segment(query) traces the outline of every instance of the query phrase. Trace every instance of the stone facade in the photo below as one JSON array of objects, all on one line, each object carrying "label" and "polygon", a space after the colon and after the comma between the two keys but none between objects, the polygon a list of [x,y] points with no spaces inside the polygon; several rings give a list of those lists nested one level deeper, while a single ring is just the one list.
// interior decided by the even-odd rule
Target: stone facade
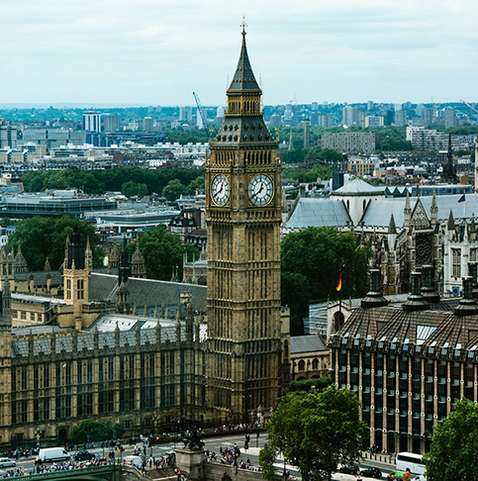
[{"label": "stone facade", "polygon": [[245,32],[243,32],[242,48],[237,69],[227,93],[227,108],[223,125],[211,145],[211,152],[206,164],[206,217],[208,233],[208,401],[215,411],[212,415],[233,422],[250,421],[261,407],[268,410],[275,405],[280,389],[283,355],[281,346],[280,269],[281,188],[280,159],[276,142],[269,133],[263,119],[261,104],[261,91],[254,77],[246,49]]}]

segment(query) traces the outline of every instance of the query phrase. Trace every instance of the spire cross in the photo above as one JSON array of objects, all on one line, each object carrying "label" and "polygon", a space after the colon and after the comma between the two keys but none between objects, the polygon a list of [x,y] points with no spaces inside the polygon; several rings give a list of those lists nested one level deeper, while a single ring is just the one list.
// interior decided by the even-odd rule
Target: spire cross
[{"label": "spire cross", "polygon": [[247,25],[245,16],[243,16],[242,19],[241,25],[240,25],[242,29],[242,35],[245,36],[246,34],[246,29]]}]

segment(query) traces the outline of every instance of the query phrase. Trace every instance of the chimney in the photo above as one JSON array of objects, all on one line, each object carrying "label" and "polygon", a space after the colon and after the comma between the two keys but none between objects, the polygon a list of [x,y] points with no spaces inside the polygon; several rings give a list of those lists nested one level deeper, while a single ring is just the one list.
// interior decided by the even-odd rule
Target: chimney
[{"label": "chimney", "polygon": [[478,305],[473,297],[473,278],[469,276],[462,279],[463,289],[463,297],[460,301],[454,312],[456,316],[461,316],[477,314],[478,312]]},{"label": "chimney", "polygon": [[478,299],[478,265],[476,261],[472,262],[468,262],[468,273],[472,280],[472,294],[474,299]]},{"label": "chimney", "polygon": [[379,269],[370,269],[370,291],[366,295],[366,296],[361,302],[361,307],[366,308],[379,307],[386,306],[389,302],[383,295],[381,287],[381,280],[380,276],[381,274]]},{"label": "chimney", "polygon": [[423,265],[421,268],[422,278],[422,282],[421,293],[423,298],[428,302],[432,304],[437,304],[440,300],[440,296],[435,290],[433,284],[433,265]]},{"label": "chimney", "polygon": [[422,278],[422,274],[419,272],[411,272],[411,291],[406,302],[402,306],[403,309],[407,311],[418,311],[427,309],[430,307],[428,302],[424,298],[421,293]]}]

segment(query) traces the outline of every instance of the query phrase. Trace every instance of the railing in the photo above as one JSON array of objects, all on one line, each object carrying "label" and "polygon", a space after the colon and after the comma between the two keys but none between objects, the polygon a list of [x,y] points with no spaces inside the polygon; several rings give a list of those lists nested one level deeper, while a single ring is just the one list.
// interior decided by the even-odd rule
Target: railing
[{"label": "railing", "polygon": [[396,455],[394,454],[382,453],[371,453],[367,451],[366,453],[365,451],[363,458],[368,460],[375,461],[380,463],[387,464],[395,466],[396,462]]}]

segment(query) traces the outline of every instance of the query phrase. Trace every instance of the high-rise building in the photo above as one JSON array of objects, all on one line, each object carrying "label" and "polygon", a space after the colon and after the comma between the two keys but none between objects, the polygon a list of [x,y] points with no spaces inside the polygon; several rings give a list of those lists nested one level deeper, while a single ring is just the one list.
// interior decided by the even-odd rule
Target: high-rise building
[{"label": "high-rise building", "polygon": [[154,126],[154,122],[152,117],[144,117],[143,122],[143,130],[147,132],[149,132],[153,131]]},{"label": "high-rise building", "polygon": [[277,143],[271,136],[264,122],[261,106],[261,90],[252,71],[246,47],[246,33],[243,27],[241,52],[237,68],[227,92],[227,108],[223,125],[211,145],[211,152],[206,165],[206,215],[208,234],[208,403],[215,408],[215,416],[233,422],[249,421],[252,412],[273,407],[279,394],[282,362],[281,355],[280,256],[281,191],[280,160]]},{"label": "high-rise building", "polygon": [[11,126],[6,124],[2,126],[0,123],[0,148],[6,148],[6,147],[14,149],[17,148],[18,134],[17,128]]},{"label": "high-rise building", "polygon": [[452,128],[457,126],[457,117],[455,109],[451,108],[446,108],[444,114],[444,124],[445,128]]},{"label": "high-rise building", "polygon": [[310,121],[308,120],[304,120],[303,125],[303,148],[307,150],[310,146]]},{"label": "high-rise building", "polygon": [[88,111],[83,113],[83,130],[90,132],[101,132],[101,113],[92,111]]},{"label": "high-rise building", "polygon": [[342,125],[349,127],[354,126],[363,127],[364,125],[365,113],[360,110],[349,105],[347,105],[343,108],[342,115]]},{"label": "high-rise building", "polygon": [[384,126],[384,117],[380,115],[368,115],[370,116],[365,116],[364,127],[367,128],[379,128]]},{"label": "high-rise building", "polygon": [[101,130],[104,132],[115,132],[119,130],[120,128],[120,120],[118,115],[113,113],[103,113],[105,114],[101,114]]}]

